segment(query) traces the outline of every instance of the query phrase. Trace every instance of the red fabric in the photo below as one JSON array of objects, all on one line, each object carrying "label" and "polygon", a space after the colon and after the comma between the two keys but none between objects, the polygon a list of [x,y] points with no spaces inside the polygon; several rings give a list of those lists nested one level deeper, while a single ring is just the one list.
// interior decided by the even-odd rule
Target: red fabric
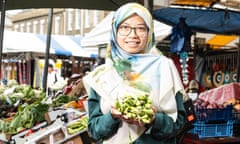
[{"label": "red fabric", "polygon": [[199,94],[199,98],[209,102],[212,103],[222,104],[228,100],[228,99],[233,98],[240,99],[240,85],[236,83],[229,83],[231,84],[226,84],[216,88],[214,88],[210,90],[205,91]]}]

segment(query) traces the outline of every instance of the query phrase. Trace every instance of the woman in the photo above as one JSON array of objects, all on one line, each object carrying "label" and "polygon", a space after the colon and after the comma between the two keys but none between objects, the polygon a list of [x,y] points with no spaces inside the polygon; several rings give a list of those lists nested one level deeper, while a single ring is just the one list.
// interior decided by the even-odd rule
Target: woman
[{"label": "woman", "polygon": [[[176,69],[172,61],[162,55],[156,54],[150,54],[150,49],[154,49],[155,43],[154,44],[153,22],[152,17],[148,10],[139,4],[135,3],[130,3],[125,5],[124,5],[117,10],[113,18],[110,44],[107,50],[106,63],[98,67],[83,78],[84,84],[89,95],[88,106],[89,118],[88,127],[91,137],[96,140],[99,140],[107,144],[127,144],[131,143],[136,144],[172,144],[176,143],[175,135],[185,123],[185,111],[182,102],[182,95],[183,87]],[[117,110],[115,106],[116,100],[119,99],[128,93],[132,94],[135,92],[143,92],[148,93],[151,99],[154,113],[150,123],[146,124],[137,120],[128,118],[128,117]]]}]

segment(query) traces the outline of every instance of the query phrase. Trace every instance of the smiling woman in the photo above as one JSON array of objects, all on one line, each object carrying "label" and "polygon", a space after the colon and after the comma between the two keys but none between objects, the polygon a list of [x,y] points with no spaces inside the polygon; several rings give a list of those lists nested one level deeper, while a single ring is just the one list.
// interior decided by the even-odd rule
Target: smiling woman
[{"label": "smiling woman", "polygon": [[112,19],[110,42],[107,49],[106,54],[105,64],[99,66],[88,74],[83,79],[84,85],[88,93],[88,107],[89,117],[88,126],[89,132],[93,139],[101,141],[104,143],[121,144],[153,143],[164,144],[176,144],[176,135],[185,123],[186,115],[183,103],[183,98],[184,90],[178,73],[176,68],[171,60],[164,56],[149,52],[153,49],[155,49],[155,40],[153,26],[153,20],[151,14],[146,8],[139,4],[135,3],[128,3],[117,10]]}]

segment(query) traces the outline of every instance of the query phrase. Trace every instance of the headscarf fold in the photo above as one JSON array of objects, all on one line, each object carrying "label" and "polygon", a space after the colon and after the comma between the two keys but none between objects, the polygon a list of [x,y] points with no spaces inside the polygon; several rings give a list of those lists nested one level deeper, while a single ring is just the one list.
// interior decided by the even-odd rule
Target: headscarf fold
[{"label": "headscarf fold", "polygon": [[[150,50],[155,47],[152,16],[146,8],[139,4],[135,3],[128,3],[117,10],[112,21],[112,27],[110,43],[109,47],[107,48],[107,52],[105,64],[98,67],[83,78],[83,81],[87,91],[90,92],[90,88],[93,88],[101,97],[101,109],[104,114],[110,111],[111,106],[115,104],[116,99],[123,96],[127,93],[132,93],[131,89],[134,89],[148,93],[153,102],[153,106],[157,107],[157,111],[165,113],[175,121],[177,117],[177,108],[175,98],[175,94],[179,91],[184,90],[176,68],[171,60],[162,55],[149,53]],[[120,48],[116,40],[117,28],[122,22],[133,14],[139,15],[144,21],[149,30],[147,42],[144,54],[129,54]],[[104,143],[111,144],[117,143],[120,144],[130,143],[128,137],[131,136],[132,141],[136,140],[145,130],[145,128],[123,122],[121,127],[119,127],[118,131],[115,135],[104,141]]]}]

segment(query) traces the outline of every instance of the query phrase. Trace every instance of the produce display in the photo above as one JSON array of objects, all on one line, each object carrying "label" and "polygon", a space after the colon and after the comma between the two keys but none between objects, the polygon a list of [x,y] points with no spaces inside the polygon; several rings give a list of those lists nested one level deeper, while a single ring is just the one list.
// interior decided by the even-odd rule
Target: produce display
[{"label": "produce display", "polygon": [[39,90],[36,90],[32,88],[28,85],[22,84],[24,85],[19,85],[13,79],[11,82],[10,80],[8,84],[5,88],[4,86],[1,87],[0,98],[1,107],[0,112],[0,132],[2,132],[10,134],[15,134],[27,128],[31,128],[35,124],[44,120],[44,115],[48,110],[49,107],[48,104],[44,104],[43,101],[46,96],[45,93]]},{"label": "produce display", "polygon": [[205,99],[199,98],[194,101],[195,116],[196,114],[197,119],[193,124],[194,128],[189,131],[190,133],[198,135],[199,139],[206,138],[227,137],[231,137],[235,135],[237,131],[234,127],[235,123],[236,125],[240,119],[237,116],[239,113],[235,107],[239,100],[235,98],[231,98],[227,99],[224,103],[220,103],[209,101],[208,100],[210,99]]},{"label": "produce display", "polygon": [[214,109],[219,108],[223,108],[226,106],[223,104],[211,103],[208,101],[207,101],[199,98],[195,100],[194,103],[195,108],[200,109]]},{"label": "produce display", "polygon": [[229,105],[229,104],[233,105],[234,109],[238,111],[239,113],[240,111],[240,100],[235,98],[231,98],[227,100],[224,104],[225,105]]},{"label": "produce display", "polygon": [[54,107],[59,107],[69,102],[70,100],[71,102],[71,98],[69,96],[62,94],[56,97],[52,100],[52,104],[50,104]]},{"label": "produce display", "polygon": [[199,109],[207,108],[208,109],[215,109],[219,108],[217,109],[225,108],[230,105],[232,105],[233,106],[235,110],[240,111],[240,100],[235,98],[231,98],[227,99],[224,103],[220,104],[216,103],[212,103],[206,100],[199,98],[194,101],[194,106]]},{"label": "produce display", "polygon": [[[12,141],[12,138],[16,138],[25,139],[29,136],[31,130],[38,127],[38,125],[47,124],[46,114],[47,115],[56,120],[61,117],[61,114],[65,114],[68,110],[72,109],[76,109],[77,112],[79,107],[78,100],[79,100],[77,96],[69,96],[62,93],[53,97],[47,97],[45,91],[33,89],[30,85],[23,84],[19,84],[14,80],[8,82],[8,85],[0,87],[0,140],[6,140],[6,137],[2,137],[2,134],[11,136],[7,140]],[[75,124],[68,125],[68,130],[66,125],[60,123],[62,127],[67,129],[70,135],[71,134],[76,133],[84,130],[87,126],[87,121],[88,119],[84,117],[82,120],[79,116]],[[62,110],[62,113],[53,112],[56,110]],[[48,125],[43,126],[48,128]],[[49,126],[52,124],[48,122]],[[33,134],[36,131],[32,131]]]},{"label": "produce display", "polygon": [[116,107],[118,111],[119,111],[124,115],[125,115],[129,118],[135,119],[143,122],[144,123],[150,123],[152,119],[153,115],[152,104],[151,98],[150,100],[149,95],[137,95],[131,96],[133,95],[126,95],[122,97],[121,100],[117,100],[115,104]]},{"label": "produce display", "polygon": [[70,135],[73,134],[74,134],[83,130],[87,128],[88,118],[88,116],[84,116],[86,117],[82,117],[82,118],[77,120],[73,122],[68,125],[67,126],[67,130]]},{"label": "produce display", "polygon": [[198,120],[203,120],[208,122],[211,121],[225,121],[225,122],[229,120],[236,120],[240,118],[239,116],[240,114],[239,106],[240,102],[239,100],[235,98],[231,98],[229,99],[225,102],[223,104],[211,103],[209,101],[199,98],[194,101],[195,112]]},{"label": "produce display", "polygon": [[0,120],[0,132],[2,132],[10,134],[15,134],[27,128],[31,128],[32,127],[38,122],[40,122],[44,120],[45,119],[44,116],[45,114],[48,110],[48,104],[34,103],[29,105],[27,104],[25,104],[18,107],[18,110],[15,115],[12,119],[8,121]]}]

